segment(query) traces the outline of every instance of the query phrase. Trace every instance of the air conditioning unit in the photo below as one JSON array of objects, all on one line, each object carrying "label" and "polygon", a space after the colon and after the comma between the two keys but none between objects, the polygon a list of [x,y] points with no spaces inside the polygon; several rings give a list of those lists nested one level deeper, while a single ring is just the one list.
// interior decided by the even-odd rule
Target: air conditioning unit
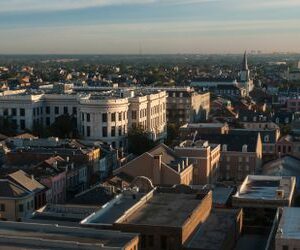
[{"label": "air conditioning unit", "polygon": [[284,190],[280,189],[276,190],[276,198],[279,199],[283,199],[284,197]]}]

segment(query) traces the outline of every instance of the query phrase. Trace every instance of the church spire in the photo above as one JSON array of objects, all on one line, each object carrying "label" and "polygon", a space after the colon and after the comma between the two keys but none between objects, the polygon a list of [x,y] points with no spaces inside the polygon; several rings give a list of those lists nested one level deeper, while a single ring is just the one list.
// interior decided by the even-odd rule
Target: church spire
[{"label": "church spire", "polygon": [[248,69],[247,55],[247,51],[245,51],[243,61],[242,70],[247,71]]}]

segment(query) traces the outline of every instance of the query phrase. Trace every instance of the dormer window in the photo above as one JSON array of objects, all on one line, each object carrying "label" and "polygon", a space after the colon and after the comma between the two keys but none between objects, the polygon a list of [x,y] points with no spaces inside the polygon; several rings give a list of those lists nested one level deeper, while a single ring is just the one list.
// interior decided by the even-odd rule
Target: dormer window
[{"label": "dormer window", "polygon": [[246,144],[242,146],[242,152],[247,152],[248,150],[247,151],[248,145],[247,146]]},{"label": "dormer window", "polygon": [[227,144],[223,144],[225,145],[222,145],[222,151],[227,151]]},{"label": "dormer window", "polygon": [[269,135],[266,135],[264,138],[264,142],[269,142],[270,138],[269,139]]}]

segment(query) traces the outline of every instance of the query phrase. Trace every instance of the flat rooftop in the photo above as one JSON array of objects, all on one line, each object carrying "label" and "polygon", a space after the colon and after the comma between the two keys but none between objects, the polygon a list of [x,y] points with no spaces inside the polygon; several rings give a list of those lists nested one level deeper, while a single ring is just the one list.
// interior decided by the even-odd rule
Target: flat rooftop
[{"label": "flat rooftop", "polygon": [[221,128],[227,125],[223,123],[188,123],[186,124],[181,126],[180,128]]},{"label": "flat rooftop", "polygon": [[276,239],[281,239],[285,238],[294,239],[300,239],[300,208],[298,207],[284,207],[282,217],[281,217],[276,236]]},{"label": "flat rooftop", "polygon": [[[271,200],[281,200],[288,199],[293,192],[295,184],[295,177],[268,176],[248,175],[244,181],[239,190],[234,196],[234,198],[243,199],[252,199],[258,200],[256,199]],[[284,193],[282,197],[277,196],[277,191],[283,189]]]},{"label": "flat rooftop", "polygon": [[193,211],[201,202],[202,198],[197,198],[197,194],[169,193],[154,192],[153,197],[148,200],[142,205],[132,214],[127,217],[126,218],[124,223],[140,225],[154,225],[174,227],[181,227],[189,216]]},{"label": "flat rooftop", "polygon": [[[123,233],[116,231],[101,230],[73,227],[63,227],[55,225],[34,224],[32,223],[0,222],[0,245],[6,245],[10,246],[14,243],[17,245],[24,241],[25,245],[29,243],[34,244],[37,240],[42,245],[46,244],[50,250],[51,245],[56,246],[60,244],[63,246],[67,244],[82,247],[78,249],[90,249],[91,246],[96,246],[100,249],[107,249],[104,247],[113,247],[120,248],[125,246],[136,237],[136,234],[128,233]],[[13,238],[16,242],[12,242]],[[64,250],[64,247],[60,248]]]},{"label": "flat rooftop", "polygon": [[88,217],[82,221],[81,220],[81,224],[98,224],[111,225],[117,220],[129,209],[137,203],[139,202],[142,197],[144,197],[145,193],[140,193],[136,192],[138,193],[123,193],[117,196],[113,199],[104,205],[102,207],[100,210]]},{"label": "flat rooftop", "polygon": [[229,233],[231,233],[231,229],[236,222],[236,219],[241,210],[237,209],[232,209],[228,210],[222,209],[212,209],[211,213],[205,222],[199,226],[197,230],[189,241],[186,245],[187,248],[193,248],[197,249],[199,248],[209,250],[216,250],[223,249],[223,245],[224,245]]},{"label": "flat rooftop", "polygon": [[234,188],[232,187],[215,187],[212,192],[212,197],[213,203],[215,206],[226,205],[227,203],[234,191]]}]

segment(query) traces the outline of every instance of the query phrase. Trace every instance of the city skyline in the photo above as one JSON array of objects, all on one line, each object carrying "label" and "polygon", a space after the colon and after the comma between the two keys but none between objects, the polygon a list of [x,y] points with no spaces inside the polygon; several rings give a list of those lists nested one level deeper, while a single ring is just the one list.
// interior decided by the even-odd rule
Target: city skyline
[{"label": "city skyline", "polygon": [[268,0],[264,1],[226,0],[128,0],[94,0],[90,1],[76,0],[45,1],[29,0],[0,0],[0,24],[1,40],[0,54],[139,54],[208,53],[239,53],[245,50],[260,50],[264,52],[282,51],[287,52],[300,52],[297,42],[300,38],[300,20],[297,9],[300,5],[300,0]]}]

